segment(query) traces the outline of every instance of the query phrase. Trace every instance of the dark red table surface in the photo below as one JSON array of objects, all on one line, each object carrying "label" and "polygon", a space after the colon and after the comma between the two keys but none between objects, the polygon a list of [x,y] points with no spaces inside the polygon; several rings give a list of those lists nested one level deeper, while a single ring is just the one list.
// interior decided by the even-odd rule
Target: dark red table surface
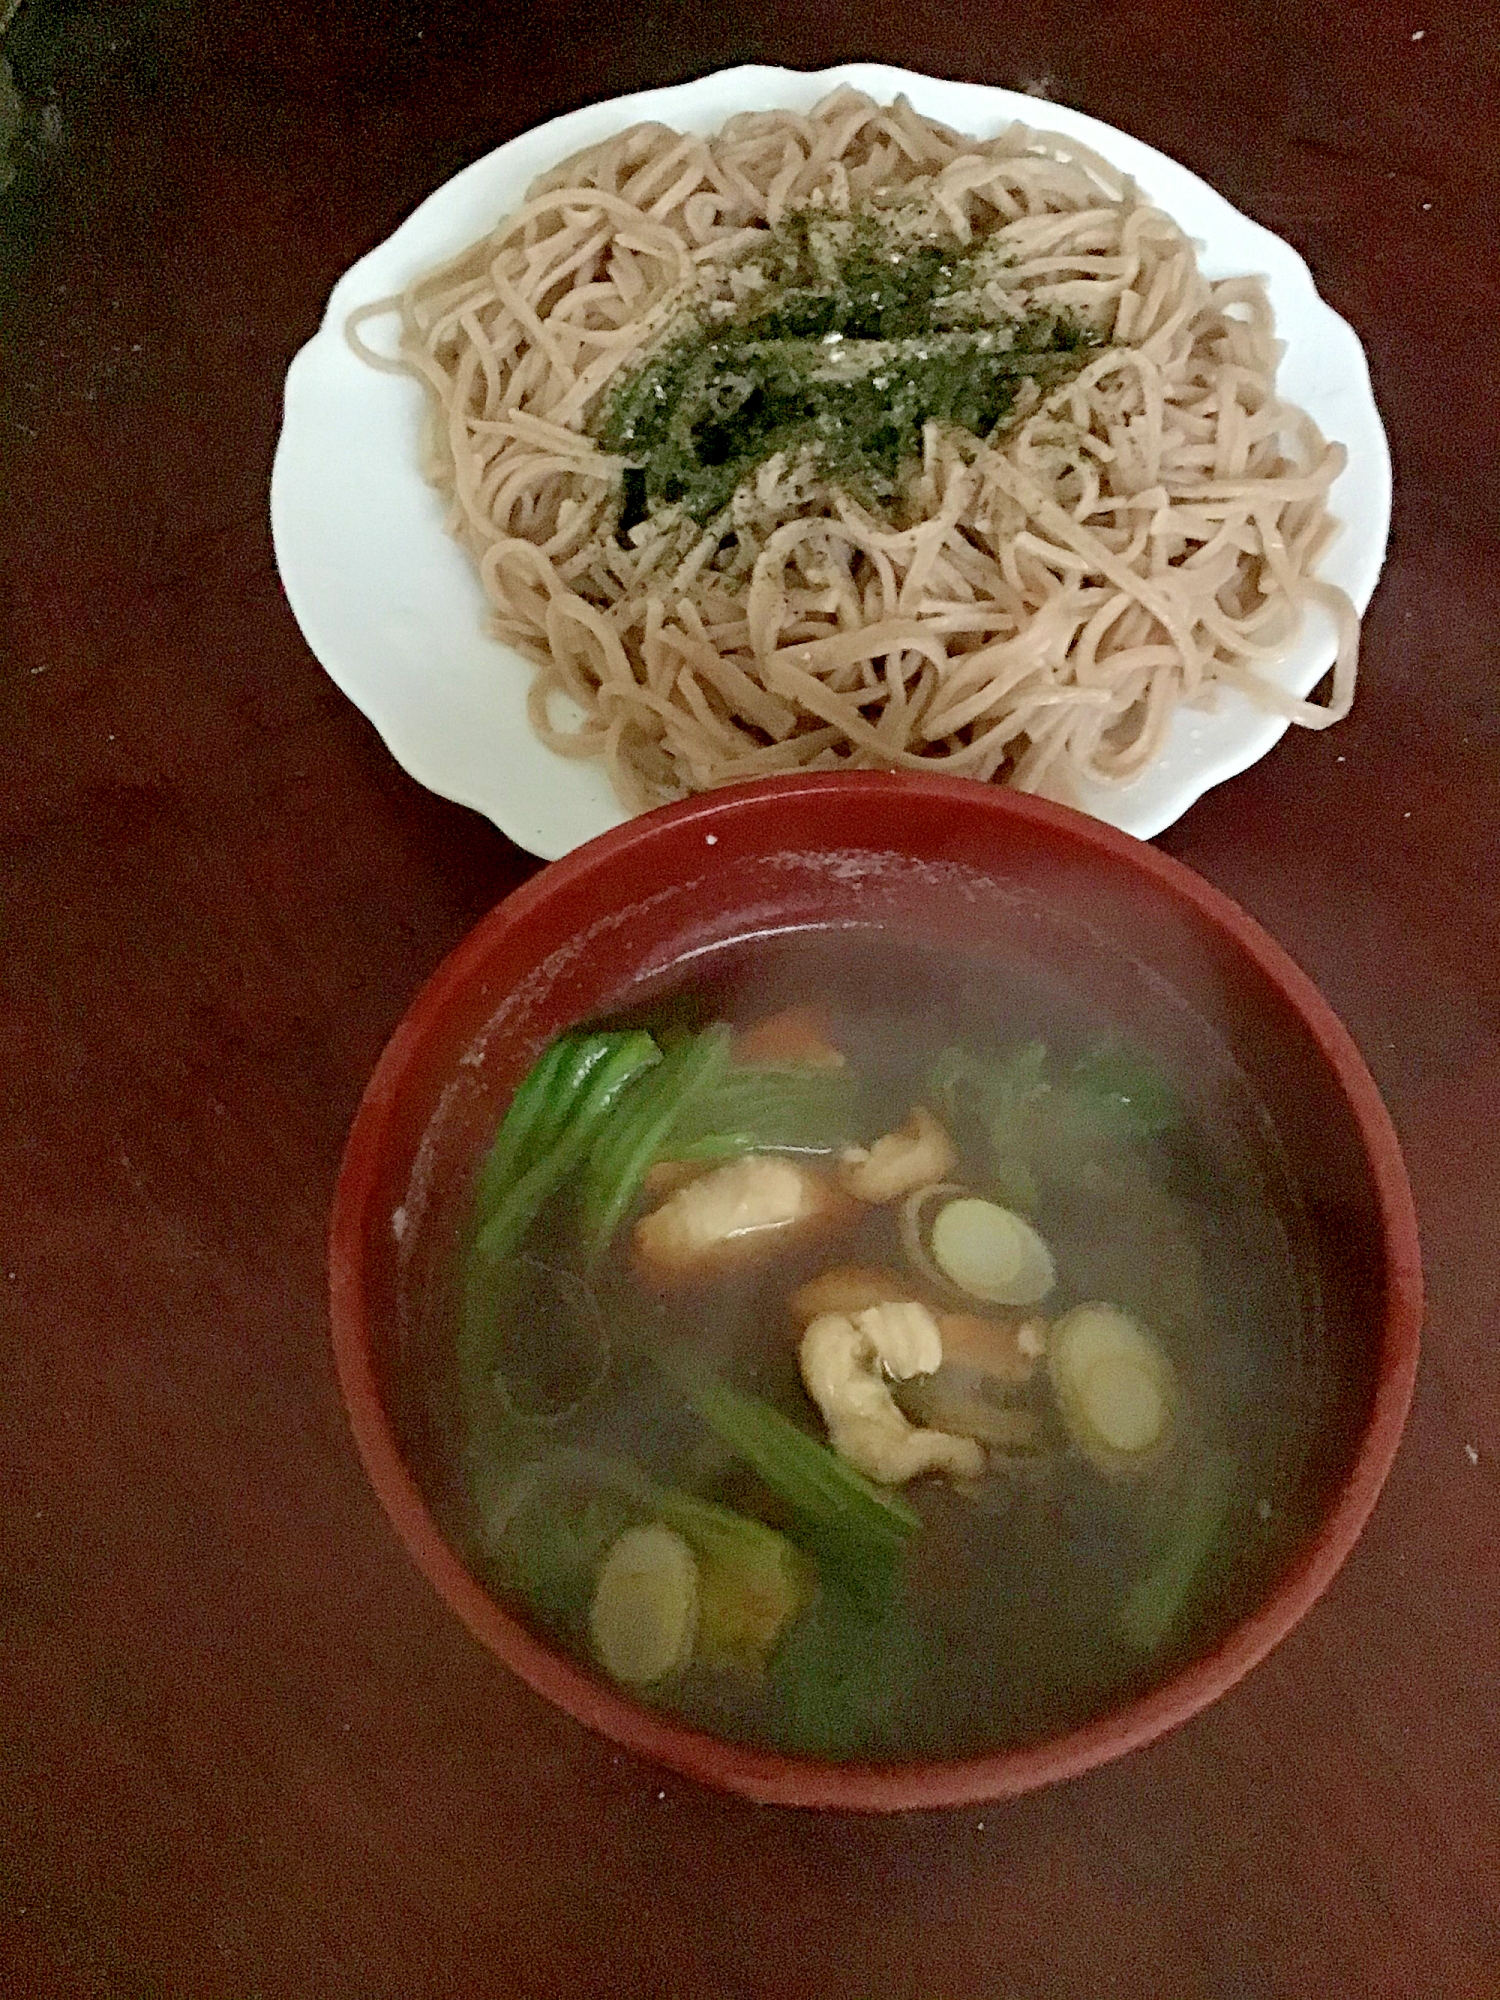
[{"label": "dark red table surface", "polygon": [[[9,1995],[280,1996],[1128,1996],[1417,2000],[1500,1995],[1500,680],[1495,669],[1500,415],[1500,17],[1472,0],[1320,4],[775,0],[761,8],[435,5],[26,4],[7,41],[26,114],[0,216],[3,737],[0,741],[0,1318],[4,1339],[0,1633],[0,1990]],[[1161,843],[1246,904],[1312,973],[1357,1035],[1403,1135],[1424,1231],[1431,1304],[1417,1402],[1392,1480],[1359,1549],[1319,1609],[1243,1687],[1168,1740],[1088,1779],[1005,1806],[879,1821],[755,1809],[646,1768],[552,1712],[478,1649],[405,1558],[369,1491],[348,1437],[328,1355],[322,1236],[342,1141],[369,1069],[418,985],[476,918],[535,866],[487,824],[411,783],[309,655],[277,587],[266,494],[284,371],[340,272],[458,166],[538,120],[592,98],[754,59],[810,66],[859,54],[1049,94],[1171,151],[1299,249],[1366,344],[1397,461],[1396,521],[1352,720],[1327,734],[1294,733],[1262,766],[1203,800]]]}]

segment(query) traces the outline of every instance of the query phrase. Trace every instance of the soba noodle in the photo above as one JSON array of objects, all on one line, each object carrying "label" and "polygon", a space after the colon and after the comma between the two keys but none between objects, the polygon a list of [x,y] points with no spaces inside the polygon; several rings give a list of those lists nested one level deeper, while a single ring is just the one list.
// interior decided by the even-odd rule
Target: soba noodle
[{"label": "soba noodle", "polygon": [[[1358,626],[1352,603],[1313,572],[1336,527],[1324,503],[1345,453],[1274,391],[1278,344],[1258,279],[1205,280],[1184,233],[1109,165],[1072,142],[1016,126],[982,143],[843,88],[810,113],[744,113],[709,139],[642,124],[538,179],[523,206],[460,256],[351,318],[349,336],[368,361],[417,374],[431,393],[425,472],[451,500],[449,525],[475,557],[496,634],[536,663],[528,710],[538,737],[564,755],[602,758],[627,809],[765,773],[846,767],[936,769],[1069,798],[1076,778],[1124,784],[1153,762],[1177,707],[1231,687],[1290,720],[1318,728],[1345,715],[1353,698]],[[772,454],[707,526],[671,506],[621,530],[625,460],[604,450],[587,427],[609,393],[690,313],[740,310],[763,279],[755,255],[792,210],[845,214],[882,206],[957,244],[984,243],[997,314],[1044,309],[1073,314],[1097,343],[1070,380],[1048,390],[1024,383],[1010,420],[987,438],[929,422],[896,502],[885,510],[845,488],[815,453]],[[1285,653],[1310,602],[1331,611],[1339,637],[1328,705],[1290,699],[1261,670]],[[361,320],[400,309],[399,362],[386,361],[357,338]]]}]

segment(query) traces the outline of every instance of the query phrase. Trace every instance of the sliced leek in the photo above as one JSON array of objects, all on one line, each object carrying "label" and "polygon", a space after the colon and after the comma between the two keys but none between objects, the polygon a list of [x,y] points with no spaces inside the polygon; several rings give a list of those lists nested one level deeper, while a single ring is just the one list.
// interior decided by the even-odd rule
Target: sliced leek
[{"label": "sliced leek", "polygon": [[1129,1472],[1150,1464],[1167,1449],[1174,1431],[1181,1397],[1173,1365],[1151,1333],[1123,1309],[1105,1303],[1089,1303],[1072,1309],[1053,1324],[1048,1347],[1048,1364],[1060,1414],[1072,1439],[1091,1461],[1106,1472]]},{"label": "sliced leek", "polygon": [[613,1544],[600,1569],[590,1613],[590,1633],[597,1656],[610,1677],[628,1685],[651,1685],[682,1669],[692,1656],[700,1609],[698,1564],[686,1540],[668,1527],[655,1523],[627,1529]]},{"label": "sliced leek", "polygon": [[1045,1298],[1056,1284],[1056,1268],[1049,1248],[1034,1228],[1015,1212],[972,1195],[945,1202],[933,1219],[930,1237],[931,1259],[948,1280],[970,1296],[989,1302],[1012,1306],[1030,1306]]}]

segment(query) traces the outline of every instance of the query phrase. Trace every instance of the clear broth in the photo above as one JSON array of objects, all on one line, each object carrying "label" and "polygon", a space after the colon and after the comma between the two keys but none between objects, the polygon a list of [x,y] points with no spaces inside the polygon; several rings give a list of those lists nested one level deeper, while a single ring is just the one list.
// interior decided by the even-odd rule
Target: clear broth
[{"label": "clear broth", "polygon": [[[973,1754],[1050,1737],[1117,1705],[1211,1643],[1252,1604],[1307,1522],[1302,1470],[1329,1391],[1320,1318],[1297,1200],[1268,1119],[1219,1042],[1199,1022],[1162,1001],[1156,1035],[1141,1036],[1138,995],[1131,1038],[1167,1074],[1185,1114],[1169,1132],[1082,1163],[1071,1185],[1047,1180],[1034,1219],[1055,1253],[1060,1283],[1041,1309],[1049,1319],[1081,1300],[1106,1299],[1138,1315],[1169,1353],[1185,1390],[1190,1451],[1212,1450],[1231,1471],[1223,1519],[1179,1625],[1147,1655],[1120,1636],[1118,1607],[1148,1565],[1175,1502],[1174,1474],[1106,1477],[1074,1450],[1052,1449],[1038,1465],[992,1472],[972,1494],[926,1478],[902,1490],[923,1521],[910,1546],[898,1616],[860,1631],[816,1632],[822,1599],[784,1644],[821,1647],[830,1685],[821,1692],[776,1667],[763,1678],[695,1666],[638,1695],[724,1737],[811,1755],[905,1759]],[[772,1495],[716,1441],[657,1363],[679,1343],[819,1436],[823,1425],[801,1385],[789,1295],[801,1281],[834,1263],[901,1264],[891,1209],[872,1209],[840,1237],[694,1288],[656,1291],[631,1270],[628,1225],[602,1270],[585,1270],[561,1199],[531,1233],[532,1273],[503,1332],[502,1371],[530,1400],[521,1418],[484,1384],[457,1393],[450,1367],[424,1370],[411,1422],[443,1464],[436,1502],[443,1527],[488,1586],[513,1595],[524,1580],[512,1547],[526,1512],[571,1491],[572,1471],[607,1453],[656,1480],[788,1526]],[[664,977],[610,1024],[698,1026],[719,1018],[741,1026],[790,1003],[816,1003],[861,1085],[871,1133],[904,1121],[938,1052],[954,1045],[983,1056],[1037,1038],[1063,1063],[1117,1034],[1120,1009],[1017,951],[956,955],[858,929],[752,940],[716,947]],[[429,1266],[423,1346],[451,1353],[455,1254],[465,1236],[469,1188],[454,1191]],[[548,1635],[591,1666],[584,1591],[521,1594],[521,1609]],[[990,1163],[971,1154],[954,1176],[984,1191]],[[607,1337],[608,1368],[596,1379],[599,1328]]]}]

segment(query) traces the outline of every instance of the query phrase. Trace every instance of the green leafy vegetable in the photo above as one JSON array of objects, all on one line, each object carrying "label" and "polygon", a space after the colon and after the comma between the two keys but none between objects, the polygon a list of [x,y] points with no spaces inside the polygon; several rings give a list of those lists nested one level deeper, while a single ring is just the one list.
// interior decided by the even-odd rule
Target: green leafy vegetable
[{"label": "green leafy vegetable", "polygon": [[903,1501],[867,1480],[835,1452],[762,1399],[714,1379],[687,1378],[688,1399],[713,1430],[798,1517],[794,1532],[819,1562],[825,1576],[842,1577],[849,1594],[872,1604],[888,1602],[896,1586],[904,1545],[921,1524],[919,1516]]},{"label": "green leafy vegetable", "polygon": [[951,1128],[977,1127],[988,1141],[992,1157],[991,1187],[1006,1204],[1023,1213],[1034,1212],[1040,1199],[1037,1177],[1029,1158],[1035,1108],[1046,1099],[1052,1087],[1048,1079],[1048,1052],[1045,1044],[1034,1040],[989,1059],[958,1047],[941,1052],[929,1071],[928,1094]]},{"label": "green leafy vegetable", "polygon": [[671,1156],[680,1159],[727,1158],[751,1150],[829,1151],[855,1137],[859,1087],[846,1071],[800,1065],[738,1065],[731,1066],[682,1113],[669,1135]]},{"label": "green leafy vegetable", "polygon": [[991,1158],[990,1187],[1009,1205],[1023,1212],[1035,1212],[1049,1177],[1075,1178],[1080,1166],[1096,1165],[1102,1149],[1154,1139],[1180,1120],[1180,1107],[1171,1086],[1148,1058],[1113,1041],[1102,1043],[1062,1069],[1041,1041],[1031,1041],[990,1056],[955,1047],[941,1053],[928,1072],[928,1096],[951,1126],[979,1131],[987,1142]]},{"label": "green leafy vegetable", "polygon": [[601,1252],[609,1243],[639,1189],[644,1176],[675,1129],[718,1084],[729,1064],[731,1039],[728,1029],[715,1025],[673,1047],[592,1145],[582,1179],[581,1200],[586,1240],[592,1255]]},{"label": "green leafy vegetable", "polygon": [[582,1628],[602,1563],[625,1530],[658,1522],[686,1541],[698,1563],[697,1652],[704,1664],[760,1673],[788,1627],[813,1595],[814,1579],[809,1561],[785,1536],[758,1520],[674,1488],[659,1487],[628,1460],[597,1452],[573,1451],[524,1467],[497,1505],[490,1535],[507,1584],[521,1592],[544,1617]]},{"label": "green leafy vegetable", "polygon": [[1146,1057],[1117,1043],[1103,1043],[1076,1060],[1069,1074],[1069,1087],[1102,1127],[1122,1138],[1152,1138],[1171,1128],[1182,1116],[1177,1096],[1161,1073]]},{"label": "green leafy vegetable", "polygon": [[940,1053],[929,1070],[928,1093],[950,1120],[970,1115],[990,1124],[1012,1118],[1049,1092],[1047,1045],[1039,1040],[1018,1045],[998,1056],[986,1057],[956,1046]]},{"label": "green leafy vegetable", "polygon": [[601,1458],[590,1464],[581,1455],[550,1465],[535,1463],[523,1469],[499,1504],[491,1537],[505,1580],[547,1618],[579,1627],[585,1619],[599,1568],[608,1550],[626,1528],[649,1518],[650,1489],[628,1464],[618,1468]]},{"label": "green leafy vegetable", "polygon": [[718,1023],[670,1045],[660,1066],[636,1088],[592,1146],[583,1175],[581,1197],[588,1246],[596,1254],[607,1245],[629,1208],[647,1171],[658,1159],[725,1160],[758,1150],[828,1150],[852,1136],[858,1088],[846,1075],[799,1066],[734,1065],[730,1030]]},{"label": "green leafy vegetable", "polygon": [[1119,1626],[1129,1642],[1143,1652],[1154,1650],[1172,1634],[1223,1528],[1229,1507],[1231,1465],[1226,1453],[1211,1450],[1194,1467],[1182,1497],[1180,1510],[1163,1538],[1152,1565],[1130,1590],[1118,1613]]},{"label": "green leafy vegetable", "polygon": [[476,1235],[469,1262],[470,1317],[489,1317],[488,1279],[514,1251],[547,1199],[578,1169],[585,1240],[595,1255],[611,1241],[652,1163],[665,1155],[686,1160],[728,1159],[753,1150],[828,1150],[852,1135],[858,1087],[846,1075],[796,1066],[734,1065],[729,1028],[719,1024],[672,1040],[665,1051],[641,1030],[562,1035],[550,1045],[518,1088],[480,1172],[475,1195]]},{"label": "green leafy vegetable", "polygon": [[621,1094],[642,1072],[661,1061],[657,1045],[647,1033],[632,1031],[560,1039],[546,1052],[521,1085],[480,1174],[476,1202],[479,1226],[465,1266],[461,1312],[460,1371],[471,1389],[491,1361],[497,1336],[499,1290],[508,1264],[543,1205],[579,1163]]},{"label": "green leafy vegetable", "polygon": [[945,1050],[936,1058],[929,1072],[928,1093],[949,1123],[972,1121],[983,1126],[997,1152],[1022,1133],[1022,1122],[1051,1091],[1047,1046],[1035,1040],[989,1058],[958,1047]]},{"label": "green leafy vegetable", "polygon": [[480,1226],[492,1216],[511,1185],[553,1147],[589,1070],[608,1054],[608,1043],[603,1036],[562,1036],[550,1044],[519,1086],[499,1128],[479,1176],[475,1196],[475,1215]]},{"label": "green leafy vegetable", "polygon": [[662,1059],[655,1041],[642,1031],[560,1038],[541,1059],[519,1089],[480,1176],[477,1204],[480,1224],[474,1247],[474,1262],[491,1268],[509,1254],[546,1200],[589,1149],[596,1132],[628,1085]]},{"label": "green leafy vegetable", "polygon": [[700,1565],[698,1656],[705,1665],[756,1673],[762,1671],[786,1629],[812,1595],[813,1579],[808,1561],[787,1538],[765,1524],[740,1513],[674,1489],[662,1489],[655,1498],[656,1517],[680,1534],[692,1549]]},{"label": "green leafy vegetable", "polygon": [[771,1682],[779,1697],[778,1736],[786,1748],[811,1755],[842,1756],[876,1753],[899,1743],[901,1712],[921,1685],[924,1663],[921,1641],[903,1598],[895,1595],[877,1607],[827,1582],[788,1634],[771,1665]]},{"label": "green leafy vegetable", "polygon": [[920,1525],[920,1517],[903,1501],[864,1478],[843,1459],[763,1399],[711,1378],[691,1391],[691,1399],[699,1414],[782,1499],[814,1520],[831,1525],[851,1523],[874,1538],[904,1542]]}]

